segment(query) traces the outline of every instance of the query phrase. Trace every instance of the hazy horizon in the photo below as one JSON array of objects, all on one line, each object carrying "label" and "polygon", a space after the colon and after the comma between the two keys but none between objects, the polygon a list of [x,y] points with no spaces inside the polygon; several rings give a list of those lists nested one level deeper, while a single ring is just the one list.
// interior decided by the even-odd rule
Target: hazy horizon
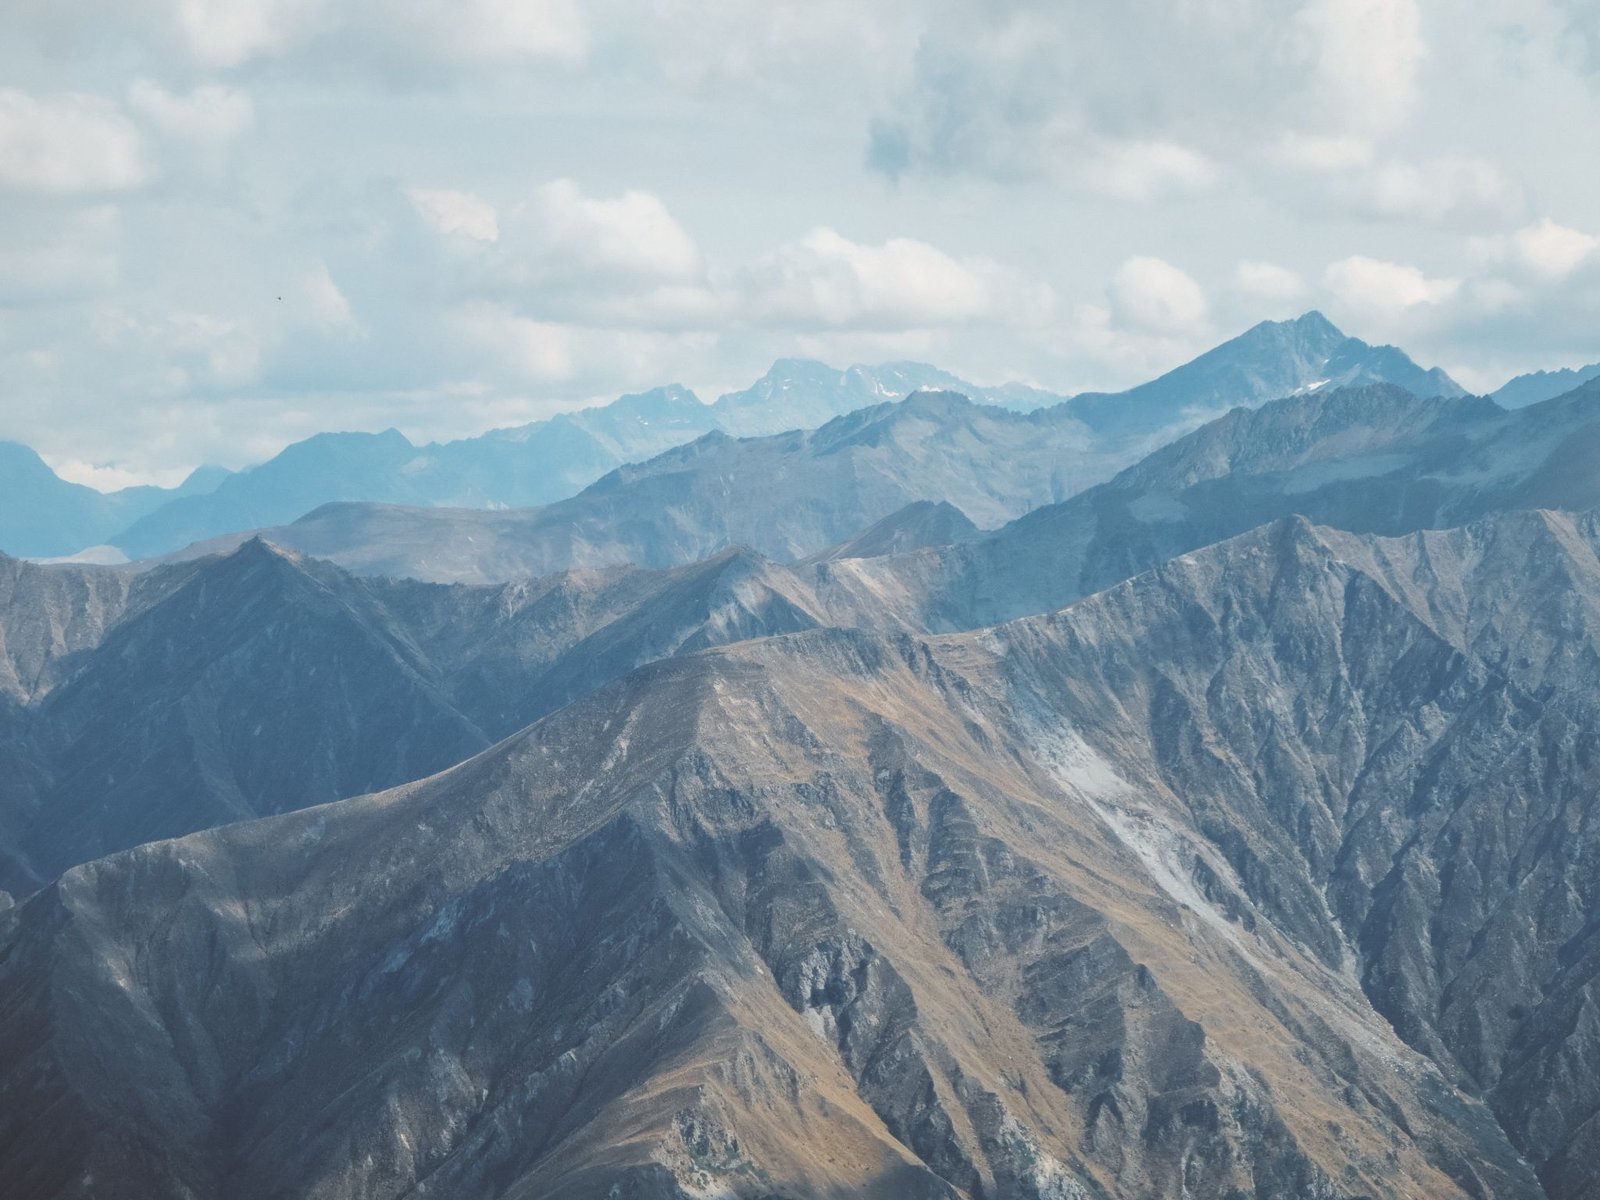
[{"label": "hazy horizon", "polygon": [[1077,12],[1048,5],[774,5],[421,3],[397,14],[342,0],[256,0],[228,5],[75,1],[13,10],[0,54],[0,301],[0,436],[33,445],[69,477],[106,485],[177,476],[197,462],[245,465],[317,430],[399,427],[422,439],[454,438],[676,380],[707,397],[748,384],[779,356],[815,357],[834,364],[920,359],[981,383],[1013,377],[1059,393],[1126,386],[1156,375],[1259,320],[1319,308],[1354,337],[1395,344],[1482,392],[1523,371],[1591,363],[1600,315],[1600,162],[1600,15],[1583,0],[1502,0],[1465,9],[1435,0],[1306,0]]}]

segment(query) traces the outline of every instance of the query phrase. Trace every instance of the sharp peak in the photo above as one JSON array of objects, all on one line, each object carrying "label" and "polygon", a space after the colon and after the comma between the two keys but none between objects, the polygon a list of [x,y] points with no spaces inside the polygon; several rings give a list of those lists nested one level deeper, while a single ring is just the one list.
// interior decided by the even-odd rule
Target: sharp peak
[{"label": "sharp peak", "polygon": [[1330,320],[1319,310],[1313,309],[1292,318],[1261,320],[1238,337],[1245,337],[1254,334],[1284,330],[1291,330],[1298,333],[1313,333],[1336,337],[1343,340],[1354,340]]},{"label": "sharp peak", "polygon": [[277,562],[289,565],[298,570],[302,569],[307,561],[306,556],[292,549],[270,540],[258,533],[248,538],[230,553],[221,556],[220,562],[246,564],[257,562]]}]

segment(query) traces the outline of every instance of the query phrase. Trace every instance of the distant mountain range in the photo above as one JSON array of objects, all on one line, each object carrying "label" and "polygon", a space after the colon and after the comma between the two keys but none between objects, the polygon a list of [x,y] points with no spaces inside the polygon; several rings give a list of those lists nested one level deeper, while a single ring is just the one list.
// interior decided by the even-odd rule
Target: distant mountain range
[{"label": "distant mountain range", "polygon": [[[740,544],[783,562],[819,553],[914,502],[950,503],[976,526],[992,528],[1097,484],[1198,420],[1199,408],[1180,411],[1164,400],[1180,390],[1182,370],[1162,380],[1157,390],[1124,400],[1144,418],[1107,419],[1109,399],[1093,397],[1084,411],[1105,426],[1101,433],[1085,425],[1077,399],[1024,413],[975,403],[957,394],[925,391],[835,418],[817,429],[739,440],[717,432],[641,463],[621,467],[570,499],[530,510],[492,511],[348,503],[323,506],[293,524],[265,529],[269,540],[368,574],[401,575],[444,581],[482,582],[627,562],[658,568],[689,562]],[[1223,362],[1232,362],[1249,405],[1265,399],[1256,392],[1328,364],[1336,352],[1346,364],[1362,357],[1315,313],[1298,321],[1260,326],[1193,364],[1196,394],[1221,395]],[[1388,348],[1368,348],[1366,375],[1389,370],[1417,386],[1435,385],[1453,397],[1461,391]],[[220,552],[251,536],[248,530],[190,546],[183,555]],[[1319,395],[1331,386],[1318,377],[1299,392]]]},{"label": "distant mountain range", "polygon": [[1510,409],[1524,407],[1568,393],[1584,383],[1600,377],[1600,362],[1582,368],[1551,371],[1540,371],[1514,378],[1492,394],[1492,398],[1503,407]]},{"label": "distant mountain range", "polygon": [[1109,481],[1058,504],[1041,507],[982,539],[854,565],[869,587],[921,598],[913,623],[922,628],[969,628],[1056,608],[1176,557],[1275,519],[1297,514],[1337,528],[1382,534],[1463,524],[1491,514],[1539,507],[1580,511],[1600,507],[1600,380],[1564,396],[1509,413],[1483,397],[1424,400],[1387,384],[1293,396],[1250,410],[1237,410],[1151,454]]},{"label": "distant mountain range", "polygon": [[1155,380],[1119,394],[1083,393],[1072,401],[1073,413],[1099,432],[1139,438],[1159,443],[1239,406],[1252,407],[1265,401],[1314,391],[1374,383],[1390,383],[1422,398],[1463,396],[1467,393],[1441,369],[1422,369],[1395,346],[1373,346],[1344,334],[1320,313],[1312,311],[1292,321],[1266,322]]},{"label": "distant mountain range", "polygon": [[203,467],[195,471],[175,490],[149,486],[132,487],[108,493],[61,479],[32,449],[14,442],[0,441],[0,551],[18,556],[39,557],[65,556],[104,542],[171,501],[212,491],[224,481],[229,473],[218,467]]},{"label": "distant mountain range", "polygon": [[[1050,412],[1057,427],[1088,430],[1062,462],[1072,491],[1100,481],[1153,447],[1236,405],[1252,406],[1294,392],[1361,382],[1388,381],[1423,395],[1457,395],[1462,390],[1440,371],[1424,371],[1394,347],[1374,347],[1348,337],[1313,312],[1293,321],[1263,323],[1162,378],[1125,393],[1065,398],[1016,384],[985,389],[932,367],[911,362],[837,370],[805,360],[781,360],[754,386],[705,405],[683,387],[666,387],[530,425],[454,442],[417,446],[396,431],[318,435],[288,448],[269,462],[225,478],[207,470],[175,494],[137,488],[110,498],[29,471],[0,475],[0,512],[27,514],[13,530],[0,522],[0,551],[36,557],[72,554],[103,541],[131,559],[155,556],[224,534],[284,525],[327,503],[349,501],[411,506],[495,509],[550,505],[573,495],[623,464],[641,462],[713,432],[743,437],[817,428],[843,415],[922,391],[947,390],[1016,415]],[[1003,510],[990,516],[969,512],[979,522],[1014,515]],[[925,488],[915,496],[955,500]]]}]

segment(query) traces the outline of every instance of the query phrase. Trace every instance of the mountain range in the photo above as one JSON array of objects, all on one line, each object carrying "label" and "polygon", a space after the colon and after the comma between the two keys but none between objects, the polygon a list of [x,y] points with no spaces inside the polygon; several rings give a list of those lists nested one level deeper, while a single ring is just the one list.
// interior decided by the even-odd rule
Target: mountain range
[{"label": "mountain range", "polygon": [[66,556],[107,541],[126,527],[174,500],[201,495],[218,487],[228,474],[223,468],[203,467],[196,470],[175,490],[149,486],[131,487],[107,493],[60,478],[33,449],[15,442],[0,441],[0,551],[18,556],[39,557]]},{"label": "mountain range", "polygon": [[[944,1200],[1240,1200],[1244,1197],[1584,1200],[1600,1192],[1600,822],[1600,378],[1534,400],[1567,376],[1536,378],[1501,398],[1472,397],[1389,348],[1352,345],[1317,315],[1269,325],[1126,397],[982,404],[907,366],[844,373],[780,363],[754,400],[706,406],[681,388],[591,411],[585,435],[617,452],[660,405],[718,426],[614,469],[570,497],[527,509],[336,502],[261,535],[239,530],[131,567],[0,560],[0,1173],[7,1196],[735,1200],[934,1197]],[[407,477],[482,481],[475,448],[417,447],[399,436],[312,439],[220,506],[299,502],[294,482],[370,452],[352,490]],[[733,436],[724,425],[802,410],[816,428]]]},{"label": "mountain range", "polygon": [[1600,505],[1600,386],[1594,381],[1568,395],[1508,413],[1486,398],[1423,399],[1386,385],[1286,397],[1255,410],[1238,410],[1162,448],[1109,481],[1058,504],[1040,507],[981,540],[858,564],[874,588],[923,597],[918,626],[935,629],[970,628],[1058,607],[1182,554],[1280,517],[1298,514],[1341,529],[1386,534],[1459,525],[1489,514],[1535,507],[1584,511]]},{"label": "mountain range", "polygon": [[[1149,456],[1108,483],[983,535],[952,504],[917,501],[804,561],[776,562],[751,549],[729,549],[688,565],[583,568],[463,587],[355,574],[255,538],[230,553],[138,571],[6,562],[0,576],[0,690],[8,699],[13,784],[0,817],[5,837],[0,888],[25,893],[86,858],[163,837],[403,783],[454,762],[656,659],[745,639],[832,626],[911,634],[975,628],[1060,607],[1254,526],[1299,513],[1340,529],[1394,535],[1533,508],[1599,509],[1600,383],[1512,414],[1481,398],[1421,400],[1388,385],[1316,392],[1233,413]],[[899,419],[925,405],[994,411],[930,394],[876,411]],[[483,544],[456,538],[462,554],[482,555]]]},{"label": "mountain range", "polygon": [[[416,446],[399,432],[322,434],[293,445],[266,463],[221,479],[208,469],[180,495],[97,500],[87,488],[78,501],[107,509],[97,521],[84,523],[56,498],[68,484],[25,474],[3,477],[0,510],[28,513],[25,538],[0,537],[0,551],[36,557],[74,554],[99,541],[134,559],[157,556],[229,533],[284,525],[329,502],[354,501],[409,506],[496,509],[546,505],[568,498],[611,471],[712,433],[748,438],[817,428],[837,418],[921,391],[950,391],[1007,412],[990,418],[1050,412],[1053,427],[1077,431],[1071,459],[1073,491],[1099,481],[1166,440],[1237,404],[1250,406],[1300,390],[1375,381],[1392,382],[1422,395],[1461,393],[1444,372],[1419,368],[1400,351],[1346,337],[1318,312],[1291,321],[1265,322],[1160,379],[1128,392],[1065,398],[1017,384],[985,389],[923,364],[901,363],[837,370],[806,360],[781,360],[752,387],[707,405],[681,386],[667,387],[529,425],[453,442]],[[1045,493],[1034,504],[1062,497]]]},{"label": "mountain range", "polygon": [[1600,531],[1593,519],[1531,513],[1394,539],[1339,533],[1291,517],[1146,573],[1057,613],[936,640],[832,628],[741,642],[637,670],[444,773],[369,797],[141,846],[71,870],[0,918],[0,1156],[15,1194],[476,1194],[562,1196],[1374,1196],[1582,1197],[1592,1193],[1600,1043],[1582,1014],[1594,1011],[1593,739]]},{"label": "mountain range", "polygon": [[[1418,397],[1391,384],[1321,389],[1234,411],[1162,447],[1094,487],[1087,482],[1110,471],[1067,406],[1014,415],[935,392],[839,418],[817,431],[735,441],[715,435],[609,476],[571,500],[535,510],[497,512],[334,504],[264,535],[274,542],[364,573],[448,581],[487,582],[625,562],[665,568],[743,544],[781,562],[809,558],[913,502],[952,504],[977,526],[1000,527],[980,538],[964,532],[909,559],[881,558],[872,569],[897,588],[926,592],[930,605],[956,604],[948,614],[924,613],[929,628],[966,628],[1056,607],[1170,557],[1294,512],[1343,528],[1385,533],[1455,524],[1518,506],[1583,509],[1600,504],[1594,449],[1600,441],[1600,393],[1592,382],[1563,397],[1508,412],[1486,397]],[[187,551],[206,554],[238,544],[237,536]]]},{"label": "mountain range", "polygon": [[1600,378],[1600,362],[1584,367],[1535,372],[1514,378],[1491,395],[1498,403],[1507,409],[1523,407],[1562,395],[1593,379]]}]

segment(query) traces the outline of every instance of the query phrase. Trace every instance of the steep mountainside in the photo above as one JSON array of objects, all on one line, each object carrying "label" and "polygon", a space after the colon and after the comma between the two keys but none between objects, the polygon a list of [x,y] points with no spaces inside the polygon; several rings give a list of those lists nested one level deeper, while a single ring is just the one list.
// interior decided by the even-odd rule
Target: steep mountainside
[{"label": "steep mountainside", "polygon": [[[260,587],[260,623],[233,614],[230,586],[212,578],[238,565],[162,569],[137,585],[124,573],[25,568],[23,573],[77,589],[40,602],[25,588],[0,615],[9,691],[39,710],[28,726],[51,773],[13,795],[11,858],[0,887],[23,892],[95,853],[229,819],[339,798],[437,769],[642,664],[685,650],[821,625],[908,631],[967,628],[1054,608],[1260,521],[1296,511],[1352,529],[1404,530],[1527,505],[1600,506],[1588,445],[1596,406],[1592,390],[1513,414],[1474,399],[1424,401],[1382,387],[1299,397],[1233,415],[1153,456],[1102,489],[1034,514],[979,542],[939,506],[914,506],[814,559],[787,568],[742,551],[672,571],[613,570],[559,574],[526,584],[450,589],[348,578],[338,571],[255,550],[272,567]],[[304,709],[292,697],[310,678],[283,672],[282,636],[354,644],[342,621],[381,651],[372,666],[345,668],[335,710]],[[103,654],[76,653],[102,640],[135,585],[160,598],[187,579],[187,591],[141,609]],[[196,676],[159,656],[170,643],[190,655],[198,645],[217,665]],[[377,720],[393,721],[387,750],[375,756],[350,729]],[[458,732],[420,744],[406,725],[420,713]],[[482,547],[464,538],[440,545],[482,563]],[[75,686],[39,699],[71,669]],[[936,543],[933,549],[895,553],[908,540]],[[409,710],[398,698],[415,694],[421,707]],[[212,601],[191,612],[188,595]],[[293,752],[308,737],[315,756]],[[269,773],[256,760],[287,763]]]},{"label": "steep mountainside", "polygon": [[[933,641],[826,629],[752,641],[647,667],[439,776],[374,796],[140,848],[75,869],[0,918],[0,1163],[16,1196],[277,1195],[1083,1197],[1588,1197],[1599,1183],[1589,1148],[1600,1102],[1596,999],[1596,730],[1593,524],[1528,513],[1464,530],[1377,541],[1283,521],[1126,582],[1059,613]],[[1520,593],[1475,607],[1491,582]]]},{"label": "steep mountainside", "polygon": [[1589,381],[1600,377],[1600,362],[1585,367],[1550,371],[1538,371],[1513,378],[1490,396],[1499,404],[1506,409],[1521,408],[1569,393]]},{"label": "steep mountainside", "polygon": [[[1306,412],[1337,389],[1320,377],[1309,392],[1303,381],[1343,355],[1353,364],[1339,378],[1394,378],[1455,397],[1460,389],[1415,367],[1397,351],[1353,345],[1316,313],[1298,321],[1263,325],[1164,379],[1157,391],[1066,403],[1024,414],[973,403],[951,393],[916,391],[905,401],[852,412],[817,429],[743,440],[714,435],[612,473],[568,501],[529,511],[420,510],[380,505],[333,505],[263,533],[271,540],[365,573],[473,583],[628,562],[660,568],[690,561],[741,543],[779,561],[814,556],[915,501],[952,504],[978,525],[991,528],[1034,508],[1064,500],[1113,475],[1169,435],[1193,426],[1213,402],[1253,405],[1296,380]],[[1245,408],[1224,418],[1241,438],[1255,431]],[[246,535],[191,546],[184,554],[217,553]],[[1179,393],[1206,399],[1180,412],[1164,404]],[[1499,412],[1487,401],[1473,411]]]},{"label": "steep mountainside", "polygon": [[516,584],[468,587],[358,578],[252,540],[231,555],[142,573],[0,562],[0,830],[0,889],[24,894],[90,857],[145,841],[388,787],[439,770],[647,662],[728,642],[832,624],[901,626],[890,604],[854,583],[799,575],[742,550],[671,571],[572,572]]},{"label": "steep mountainside", "polygon": [[1156,452],[1110,481],[1062,503],[1032,512],[979,542],[868,562],[861,569],[880,586],[925,596],[922,624],[930,628],[967,628],[1052,609],[1187,552],[1284,515],[1298,514],[1341,529],[1389,534],[1461,524],[1494,512],[1543,507],[1582,511],[1600,504],[1600,391],[1599,381],[1556,400],[1508,413],[1486,399],[1421,399],[1386,385],[1285,398],[1253,411],[1239,410]]},{"label": "steep mountainside", "polygon": [[110,540],[131,557],[147,557],[218,535],[290,522],[320,505],[338,500],[499,508],[546,503],[567,497],[620,464],[654,455],[719,427],[714,416],[690,391],[672,387],[621,398],[608,406],[567,413],[536,424],[456,441],[416,446],[394,429],[378,434],[322,434],[291,445],[270,461],[231,477],[211,495],[164,505]]},{"label": "steep mountainside", "polygon": [[1341,387],[1388,383],[1424,398],[1462,396],[1466,392],[1439,368],[1423,369],[1395,346],[1374,346],[1346,335],[1315,310],[1291,321],[1267,321],[1159,378],[1119,394],[1083,394],[1070,401],[1071,412],[1101,435],[1143,440],[1146,449],[1238,407],[1253,407],[1271,399]]},{"label": "steep mountainside", "polygon": [[[683,387],[667,387],[523,427],[442,444],[416,446],[398,433],[320,435],[290,447],[274,459],[226,481],[213,496],[184,498],[162,506],[110,540],[135,559],[156,556],[230,533],[280,526],[330,502],[347,501],[420,507],[513,508],[561,501],[620,465],[647,460],[711,432],[767,436],[821,426],[918,392],[956,392],[1007,412],[987,418],[999,445],[1032,428],[1058,453],[1075,490],[1106,478],[1150,449],[1236,405],[1252,406],[1281,395],[1355,382],[1388,381],[1426,395],[1460,393],[1442,372],[1421,370],[1400,351],[1347,338],[1317,313],[1293,321],[1264,323],[1149,384],[1118,395],[1088,395],[1069,400],[1019,384],[980,388],[923,363],[896,363],[839,371],[816,362],[783,359],[752,387],[705,405]],[[994,488],[943,493],[935,470],[903,499],[948,499],[984,525],[1013,516]],[[887,514],[879,511],[809,546],[809,553]],[[561,560],[563,566],[611,559],[592,549]],[[954,441],[935,447],[941,457],[962,452]],[[438,523],[426,515],[416,520],[424,529]],[[447,525],[460,526],[462,517],[440,517]]]},{"label": "steep mountainside", "polygon": [[856,535],[816,556],[814,561],[832,561],[842,559],[871,558],[976,540],[983,534],[958,508],[948,502],[917,501],[893,513]]},{"label": "steep mountainside", "polygon": [[[612,473],[571,499],[532,511],[494,512],[333,504],[289,525],[263,531],[267,539],[362,573],[450,581],[483,582],[625,563],[659,568],[691,562],[735,545],[750,546],[770,558],[788,561],[823,551],[916,501],[949,502],[979,525],[995,526],[1040,504],[1072,494],[1110,471],[1077,422],[1060,407],[1024,414],[978,405],[955,394],[924,392],[836,419],[818,429],[745,440],[716,434]],[[194,546],[187,553],[210,553],[237,543],[238,538]]]},{"label": "steep mountainside", "polygon": [[[716,430],[751,436],[814,427],[845,413],[899,399],[919,389],[950,388],[1011,408],[1039,408],[1063,399],[1015,384],[985,390],[924,364],[906,363],[836,370],[814,362],[783,359],[755,386],[706,406],[688,389],[673,385],[622,397],[610,404],[560,414],[544,421],[445,443],[415,445],[398,432],[324,434],[296,443],[269,461],[225,481],[213,494],[163,502],[164,496],[95,534],[136,559],[157,555],[223,534],[285,524],[324,504],[344,500],[392,504],[496,509],[549,504],[567,498],[622,464],[646,460]],[[46,551],[67,554],[86,542]]]},{"label": "steep mountainside", "polygon": [[106,493],[59,478],[33,449],[13,442],[0,441],[0,551],[15,556],[43,557],[73,554],[87,547],[100,545],[141,517],[177,497],[202,494],[215,488],[227,475],[218,468],[199,468],[179,488],[134,487]]}]

